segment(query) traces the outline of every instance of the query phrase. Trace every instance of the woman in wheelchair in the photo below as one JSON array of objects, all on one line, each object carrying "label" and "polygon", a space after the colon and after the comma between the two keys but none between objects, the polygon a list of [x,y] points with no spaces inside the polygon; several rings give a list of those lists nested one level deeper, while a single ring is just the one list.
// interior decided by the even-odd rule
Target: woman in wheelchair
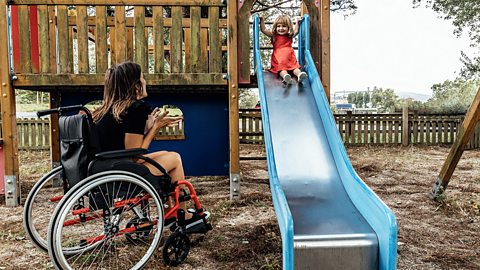
[{"label": "woman in wheelchair", "polygon": [[[37,112],[38,117],[55,113],[59,114],[59,130],[61,166],[55,168],[40,179],[29,192],[24,207],[24,228],[32,242],[40,249],[48,252],[56,269],[78,269],[89,268],[110,269],[113,265],[117,269],[139,269],[144,267],[163,242],[162,257],[166,265],[178,265],[186,259],[190,248],[189,234],[205,233],[213,228],[208,222],[209,213],[203,210],[192,184],[184,180],[185,175],[179,153],[161,151],[147,154],[147,149],[160,128],[177,123],[183,119],[176,117],[169,117],[167,112],[162,112],[157,108],[153,109],[142,99],[147,96],[146,85],[139,65],[131,62],[124,62],[106,71],[103,104],[92,113],[81,105],[61,107]],[[165,241],[161,242],[165,227],[170,227],[171,232]],[[63,180],[63,186],[53,183],[57,176]],[[186,201],[192,201],[194,209],[186,209]],[[84,114],[72,114],[81,110]],[[47,228],[45,219],[50,219]]]},{"label": "woman in wheelchair", "polygon": [[[152,109],[143,99],[147,97],[146,84],[140,65],[132,62],[124,62],[108,69],[105,76],[103,103],[93,113],[93,119],[97,126],[102,151],[107,151],[140,148],[147,149],[155,136],[162,127],[177,125],[183,118],[168,116],[168,111],[162,111],[158,108]],[[180,155],[175,152],[159,151],[143,155],[160,164],[170,176],[172,183],[186,179]],[[201,222],[203,218],[190,209],[188,212],[184,201],[179,204],[185,212],[185,221],[187,229]],[[140,159],[136,161],[147,167],[153,175],[160,176],[164,174],[152,164]],[[173,199],[170,195],[166,209],[174,205]],[[166,220],[165,226],[172,224],[175,219]],[[183,187],[180,191],[185,195]],[[208,219],[209,213],[205,211]]]}]

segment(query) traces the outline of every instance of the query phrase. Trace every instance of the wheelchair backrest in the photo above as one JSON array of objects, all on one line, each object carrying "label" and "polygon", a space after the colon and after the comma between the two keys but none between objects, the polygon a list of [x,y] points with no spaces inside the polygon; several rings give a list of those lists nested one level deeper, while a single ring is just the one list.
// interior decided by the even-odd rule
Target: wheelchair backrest
[{"label": "wheelchair backrest", "polygon": [[72,187],[83,179],[88,176],[88,166],[90,162],[94,158],[96,153],[100,152],[100,146],[96,127],[90,115],[85,114],[76,114],[78,115],[62,116],[59,119],[60,149],[61,155],[61,162],[65,179],[67,184],[67,189]]}]

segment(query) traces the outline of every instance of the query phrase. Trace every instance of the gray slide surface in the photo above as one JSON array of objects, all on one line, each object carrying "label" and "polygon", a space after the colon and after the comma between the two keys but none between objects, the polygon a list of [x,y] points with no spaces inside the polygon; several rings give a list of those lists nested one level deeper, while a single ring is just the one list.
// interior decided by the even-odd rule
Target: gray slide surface
[{"label": "gray slide surface", "polygon": [[[378,267],[377,255],[378,249],[376,234],[351,201],[342,183],[341,174],[338,170],[328,142],[322,121],[308,80],[300,84],[294,81],[292,85],[285,87],[277,76],[269,72],[264,72],[264,90],[266,94],[272,143],[278,177],[286,196],[293,217],[294,229],[295,269],[372,269]],[[322,268],[309,268],[316,262],[322,262]]]}]

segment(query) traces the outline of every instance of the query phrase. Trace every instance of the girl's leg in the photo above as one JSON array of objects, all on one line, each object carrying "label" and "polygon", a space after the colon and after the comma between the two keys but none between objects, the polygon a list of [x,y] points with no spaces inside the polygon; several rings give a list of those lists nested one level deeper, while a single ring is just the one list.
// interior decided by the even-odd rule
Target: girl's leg
[{"label": "girl's leg", "polygon": [[279,72],[279,74],[282,79],[284,83],[289,84],[291,83],[291,75],[287,72],[289,71],[283,70]]},{"label": "girl's leg", "polygon": [[293,74],[294,72],[294,75],[298,77],[301,72],[301,70],[297,68],[298,69],[294,69]]},{"label": "girl's leg", "polygon": [[307,76],[307,74],[306,73],[301,71],[301,70],[297,68],[293,72],[296,77],[297,75],[298,81],[299,82],[301,82],[305,80]]},{"label": "girl's leg", "polygon": [[[182,162],[181,157],[178,153],[174,152],[162,151],[151,153],[144,155],[154,160],[162,166],[168,173],[172,179],[172,183],[185,179],[184,171]],[[151,164],[147,162],[141,163],[146,166],[150,171],[154,175],[162,175],[162,173],[155,167]],[[185,212],[185,218],[188,219],[192,217],[192,214],[187,212],[186,203],[181,201],[180,206]],[[169,205],[173,206],[174,204],[172,198],[169,198]]]}]

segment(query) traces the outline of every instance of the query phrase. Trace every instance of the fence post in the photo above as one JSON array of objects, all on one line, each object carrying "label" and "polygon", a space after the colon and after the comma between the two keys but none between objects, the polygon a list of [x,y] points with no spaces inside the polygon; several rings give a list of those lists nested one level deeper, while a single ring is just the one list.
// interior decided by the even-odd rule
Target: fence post
[{"label": "fence post", "polygon": [[345,123],[346,123],[346,134],[345,139],[346,137],[344,144],[346,145],[352,143],[352,144],[355,143],[355,137],[352,138],[354,131],[355,126],[353,121],[352,112],[353,111],[347,111],[347,115]]},{"label": "fence post", "polygon": [[409,136],[410,132],[409,127],[409,121],[408,104],[408,100],[405,100],[403,105],[402,114],[402,145],[404,146],[408,146],[409,144]]}]

